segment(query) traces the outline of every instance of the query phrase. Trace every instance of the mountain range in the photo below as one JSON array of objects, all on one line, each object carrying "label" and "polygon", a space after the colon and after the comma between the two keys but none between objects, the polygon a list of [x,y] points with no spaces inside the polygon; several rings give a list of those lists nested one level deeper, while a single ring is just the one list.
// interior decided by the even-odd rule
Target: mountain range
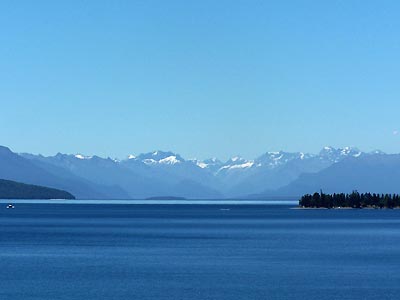
[{"label": "mountain range", "polygon": [[77,154],[65,154],[59,153],[53,156],[34,155],[27,153],[14,153],[9,148],[0,146],[0,178],[65,190],[80,199],[139,199],[169,196],[197,199],[295,197],[305,193],[311,193],[322,189],[327,192],[349,192],[354,189],[372,192],[400,192],[400,155],[384,153],[380,151],[364,152],[352,147],[339,148],[325,147],[317,154],[297,152],[267,152],[252,160],[248,160],[241,157],[234,157],[224,162],[215,158],[205,160],[187,159],[173,152],[157,151],[136,155],[129,155],[122,160]]}]

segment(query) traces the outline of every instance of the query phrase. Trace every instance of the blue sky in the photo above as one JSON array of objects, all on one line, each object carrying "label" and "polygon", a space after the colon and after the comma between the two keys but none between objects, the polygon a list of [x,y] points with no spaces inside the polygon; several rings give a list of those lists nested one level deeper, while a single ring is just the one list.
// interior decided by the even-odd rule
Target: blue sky
[{"label": "blue sky", "polygon": [[400,152],[400,117],[400,20],[398,16],[400,1],[125,1],[0,1],[0,143],[15,150],[49,155],[57,152],[93,154],[117,157],[160,149],[175,151],[188,158],[227,157],[238,154],[250,158],[270,150],[318,152],[324,145],[341,146],[353,145],[365,150],[381,149],[388,152]]}]

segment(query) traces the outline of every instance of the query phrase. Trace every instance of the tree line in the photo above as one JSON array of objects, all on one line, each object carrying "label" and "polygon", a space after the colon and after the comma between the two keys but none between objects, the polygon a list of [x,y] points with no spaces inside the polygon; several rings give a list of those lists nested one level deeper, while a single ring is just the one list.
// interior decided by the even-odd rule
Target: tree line
[{"label": "tree line", "polygon": [[340,207],[359,208],[371,207],[372,208],[396,208],[400,207],[400,195],[396,194],[392,194],[360,193],[354,190],[351,194],[339,193],[329,194],[325,194],[321,192],[319,193],[309,194],[303,195],[299,201],[299,206],[307,208],[336,208]]}]

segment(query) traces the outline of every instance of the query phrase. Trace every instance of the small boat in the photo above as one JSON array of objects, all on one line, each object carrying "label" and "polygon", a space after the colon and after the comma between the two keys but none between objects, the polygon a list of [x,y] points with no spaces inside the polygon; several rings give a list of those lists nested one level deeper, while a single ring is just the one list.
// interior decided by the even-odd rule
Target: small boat
[{"label": "small boat", "polygon": [[6,209],[13,209],[16,207],[14,205],[10,204],[6,206]]}]

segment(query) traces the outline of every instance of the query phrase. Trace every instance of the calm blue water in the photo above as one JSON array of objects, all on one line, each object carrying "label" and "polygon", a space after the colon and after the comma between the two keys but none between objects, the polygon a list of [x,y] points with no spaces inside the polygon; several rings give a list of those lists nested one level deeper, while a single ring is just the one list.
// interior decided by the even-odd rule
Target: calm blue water
[{"label": "calm blue water", "polygon": [[214,299],[400,299],[400,210],[297,210],[288,205],[166,205],[26,204],[18,203],[15,210],[7,210],[0,203],[0,300],[37,299],[144,299]]}]

